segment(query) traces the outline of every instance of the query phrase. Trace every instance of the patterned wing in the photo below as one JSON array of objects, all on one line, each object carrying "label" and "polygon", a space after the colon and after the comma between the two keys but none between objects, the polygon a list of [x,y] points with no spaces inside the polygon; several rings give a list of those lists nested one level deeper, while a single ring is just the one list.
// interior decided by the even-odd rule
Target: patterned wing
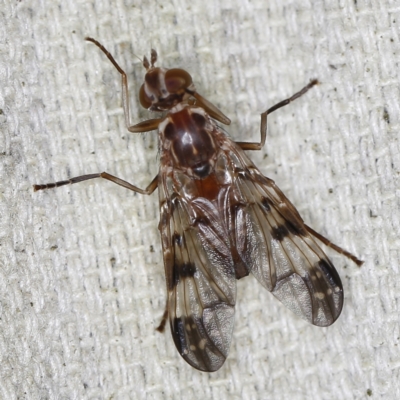
[{"label": "patterned wing", "polygon": [[189,198],[180,194],[173,188],[172,179],[164,175],[160,187],[161,220],[159,228],[161,233],[168,293],[168,311],[171,330],[176,347],[182,357],[193,367],[203,371],[214,371],[220,369],[228,354],[233,328],[236,287],[234,265],[230,252],[229,241],[226,230],[219,217],[217,211],[210,201],[203,198]]},{"label": "patterned wing", "polygon": [[232,143],[230,154],[235,166],[235,186],[240,193],[242,207],[236,207],[234,214],[236,248],[241,258],[260,283],[292,311],[312,324],[319,326],[329,326],[337,319],[341,312],[343,304],[343,287],[339,276],[331,262],[315,241],[295,208],[279,189],[273,181],[263,176],[248,159],[242,150]]}]

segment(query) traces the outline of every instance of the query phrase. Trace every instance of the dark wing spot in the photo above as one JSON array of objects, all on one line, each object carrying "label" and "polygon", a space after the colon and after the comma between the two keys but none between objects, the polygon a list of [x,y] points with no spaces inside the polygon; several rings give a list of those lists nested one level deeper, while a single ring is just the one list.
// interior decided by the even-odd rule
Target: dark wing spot
[{"label": "dark wing spot", "polygon": [[173,336],[176,347],[181,356],[182,355],[184,354],[184,350],[188,348],[184,330],[183,322],[181,318],[174,318],[172,326],[173,332]]},{"label": "dark wing spot", "polygon": [[270,202],[268,198],[264,197],[262,197],[261,202],[262,205],[264,209],[268,212],[270,212],[271,211]]},{"label": "dark wing spot", "polygon": [[171,284],[170,290],[173,290],[178,284],[181,278],[192,278],[196,272],[196,268],[195,264],[190,262],[186,262],[182,264],[175,262],[175,265],[173,266]]},{"label": "dark wing spot", "polygon": [[175,264],[172,269],[172,276],[170,282],[169,290],[171,291],[174,290],[177,285],[178,285],[180,277],[179,272],[179,270],[176,264]]},{"label": "dark wing spot", "polygon": [[[182,318],[175,318],[172,324],[173,337],[177,349],[180,354],[189,364],[198,369],[204,371],[215,371],[214,367],[212,353],[220,353],[217,347],[214,346],[207,336],[207,331],[202,318],[197,318],[192,315],[187,315]],[[211,349],[205,349],[205,347],[209,347],[211,345]]]},{"label": "dark wing spot", "polygon": [[175,243],[177,246],[182,247],[183,245],[183,238],[179,233],[175,232],[172,239],[173,243]]},{"label": "dark wing spot", "polygon": [[315,265],[316,270],[317,268],[321,269],[325,276],[325,278],[331,286],[336,286],[340,288],[340,290],[344,290],[342,285],[341,280],[336,270],[332,264],[329,260],[330,259],[320,259]]},{"label": "dark wing spot", "polygon": [[283,241],[283,239],[289,235],[289,231],[285,224],[275,227],[272,227],[272,231],[271,232],[272,238],[279,241]]},{"label": "dark wing spot", "polygon": [[292,235],[302,236],[306,236],[307,234],[307,232],[303,225],[299,226],[298,224],[297,226],[291,221],[287,220],[286,222],[286,226],[290,233],[294,234]]},{"label": "dark wing spot", "polygon": [[196,267],[194,263],[189,262],[185,262],[180,268],[179,273],[181,277],[185,278],[189,278],[193,277],[196,271]]}]

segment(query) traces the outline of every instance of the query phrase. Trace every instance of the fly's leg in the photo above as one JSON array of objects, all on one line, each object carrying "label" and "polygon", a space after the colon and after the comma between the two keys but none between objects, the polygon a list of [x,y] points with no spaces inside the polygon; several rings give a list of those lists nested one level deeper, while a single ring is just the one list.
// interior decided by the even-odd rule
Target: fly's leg
[{"label": "fly's leg", "polygon": [[[129,94],[126,73],[121,68],[110,53],[97,40],[90,38],[86,38],[86,40],[92,42],[102,50],[112,63],[121,75],[122,81],[122,99],[126,125],[129,131],[135,133],[151,131],[158,128],[158,126],[162,119],[151,119],[132,126],[130,124],[130,117],[128,96]],[[148,195],[154,192],[158,185],[158,176],[156,176],[146,189],[139,188],[119,178],[109,174],[106,172],[99,173],[79,176],[67,180],[44,184],[39,184],[33,185],[34,191],[43,190],[80,182],[97,178],[102,178],[108,180],[135,192],[142,194]]]},{"label": "fly's leg", "polygon": [[105,47],[95,39],[88,37],[84,39],[93,43],[102,50],[117,70],[121,75],[122,96],[122,100],[125,119],[125,123],[128,130],[133,133],[146,132],[157,129],[159,124],[164,118],[156,119],[151,119],[140,123],[135,125],[131,125],[130,117],[129,94],[127,77],[125,72],[119,65]]},{"label": "fly's leg", "polygon": [[168,317],[168,301],[167,301],[163,315],[159,325],[156,329],[158,332],[163,333],[165,329],[166,324]]},{"label": "fly's leg", "polygon": [[276,110],[290,103],[303,95],[310,89],[315,85],[319,83],[318,80],[314,79],[306,86],[301,90],[289,98],[282,101],[273,106],[263,113],[261,115],[261,127],[260,125],[261,141],[259,142],[235,142],[244,150],[260,150],[264,145],[266,140],[267,130],[267,116]]},{"label": "fly's leg", "polygon": [[[314,79],[307,85],[301,90],[289,98],[282,101],[273,106],[263,113],[261,115],[261,125],[260,129],[261,137],[261,142],[235,142],[244,150],[260,150],[264,145],[266,140],[267,128],[267,116],[276,110],[288,104],[297,99],[303,95],[314,86],[319,83],[318,80]],[[332,249],[350,259],[359,266],[363,265],[363,261],[358,259],[358,258],[346,250],[335,244],[330,241],[322,235],[315,231],[307,225],[304,225],[307,231],[313,236]]]},{"label": "fly's leg", "polygon": [[[126,125],[129,131],[135,133],[151,131],[158,128],[158,126],[162,119],[151,119],[132,126],[130,124],[130,119],[129,102],[128,98],[129,94],[126,73],[121,68],[110,53],[99,42],[92,38],[86,38],[86,40],[92,42],[102,50],[112,63],[121,75],[122,81],[122,99]],[[80,182],[97,178],[102,178],[108,180],[135,192],[142,194],[148,195],[154,192],[158,185],[158,176],[155,177],[146,189],[139,188],[119,178],[109,174],[106,172],[99,173],[79,176],[67,180],[44,184],[39,184],[33,185],[34,191],[43,190]]]},{"label": "fly's leg", "polygon": [[346,250],[337,245],[336,245],[322,235],[317,232],[307,225],[304,225],[306,229],[311,235],[315,237],[327,246],[331,248],[337,252],[352,260],[357,266],[361,266],[364,262],[364,261],[358,259],[357,257]]},{"label": "fly's leg", "polygon": [[79,176],[67,180],[44,184],[37,184],[33,185],[34,191],[50,189],[66,185],[85,181],[97,178],[102,178],[110,181],[126,188],[133,191],[144,195],[148,195],[152,194],[158,185],[158,175],[153,179],[146,189],[142,189],[125,181],[106,172],[99,173]]}]

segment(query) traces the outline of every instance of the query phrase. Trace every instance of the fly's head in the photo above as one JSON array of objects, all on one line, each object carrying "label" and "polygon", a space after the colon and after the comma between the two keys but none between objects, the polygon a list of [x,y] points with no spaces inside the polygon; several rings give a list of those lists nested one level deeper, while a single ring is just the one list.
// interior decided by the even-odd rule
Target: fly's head
[{"label": "fly's head", "polygon": [[145,56],[143,60],[143,65],[146,69],[146,73],[143,84],[140,89],[139,98],[142,106],[153,111],[167,111],[179,103],[186,101],[190,98],[194,90],[194,86],[190,74],[184,70],[176,68],[172,69],[161,68],[154,65],[157,60],[157,52],[152,48],[150,63]]}]

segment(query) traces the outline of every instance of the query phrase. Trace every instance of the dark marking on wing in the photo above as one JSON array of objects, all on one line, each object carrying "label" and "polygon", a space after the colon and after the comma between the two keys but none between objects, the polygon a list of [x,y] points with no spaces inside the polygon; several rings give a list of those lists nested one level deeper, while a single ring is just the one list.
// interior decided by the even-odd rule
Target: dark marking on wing
[{"label": "dark marking on wing", "polygon": [[188,262],[186,262],[182,264],[176,263],[173,267],[173,273],[172,286],[173,287],[169,289],[172,289],[177,286],[181,279],[189,278],[193,277],[196,271],[196,267],[194,263]]},{"label": "dark marking on wing", "polygon": [[179,273],[182,278],[188,278],[193,277],[196,271],[196,267],[194,263],[191,262],[187,262],[185,263],[179,267]]},{"label": "dark marking on wing", "polygon": [[183,237],[177,232],[175,232],[172,238],[173,243],[174,243],[180,247],[183,246]]},{"label": "dark marking on wing", "polygon": [[185,348],[187,348],[187,344],[186,340],[185,331],[182,319],[180,318],[175,317],[173,321],[172,327],[173,327],[174,334],[173,336],[176,347],[179,353],[182,355]]},{"label": "dark marking on wing", "polygon": [[266,211],[269,212],[271,211],[270,202],[267,197],[262,197],[261,200],[261,204]]},{"label": "dark marking on wing", "polygon": [[[339,317],[343,304],[343,291],[339,276],[329,260],[313,238],[308,233],[304,222],[296,209],[270,178],[264,177],[257,169],[253,167],[245,154],[232,146],[229,150],[237,157],[237,161],[247,172],[236,176],[235,185],[230,189],[233,194],[236,186],[244,198],[245,208],[236,213],[238,217],[228,221],[236,232],[236,242],[241,258],[259,282],[286,306],[296,314],[311,323],[318,326],[329,326]],[[226,153],[227,158],[232,155]],[[236,165],[236,170],[241,167]],[[242,237],[248,238],[242,241]]]},{"label": "dark marking on wing", "polygon": [[289,231],[286,226],[286,224],[282,224],[284,225],[281,225],[274,227],[271,228],[271,234],[272,238],[279,241],[283,241],[283,239],[289,235]]},{"label": "dark marking on wing", "polygon": [[343,290],[343,288],[341,280],[339,275],[334,267],[330,261],[322,258],[316,264],[316,269],[320,268],[323,272],[325,277],[330,285],[331,286],[340,288],[340,290]]},{"label": "dark marking on wing", "polygon": [[[226,343],[217,341],[215,343],[215,332],[209,329],[217,328],[215,318],[218,312],[218,305],[217,308],[205,309],[204,314],[202,318],[197,318],[192,315],[187,315],[182,318],[175,318],[171,326],[173,334],[173,338],[177,349],[181,356],[194,367],[200,370],[211,372],[220,368],[226,357]],[[226,306],[221,305],[223,309]]]},{"label": "dark marking on wing", "polygon": [[302,226],[298,225],[292,221],[287,220],[285,225],[289,232],[294,235],[301,236],[306,236],[307,234],[307,232],[303,225]]}]

